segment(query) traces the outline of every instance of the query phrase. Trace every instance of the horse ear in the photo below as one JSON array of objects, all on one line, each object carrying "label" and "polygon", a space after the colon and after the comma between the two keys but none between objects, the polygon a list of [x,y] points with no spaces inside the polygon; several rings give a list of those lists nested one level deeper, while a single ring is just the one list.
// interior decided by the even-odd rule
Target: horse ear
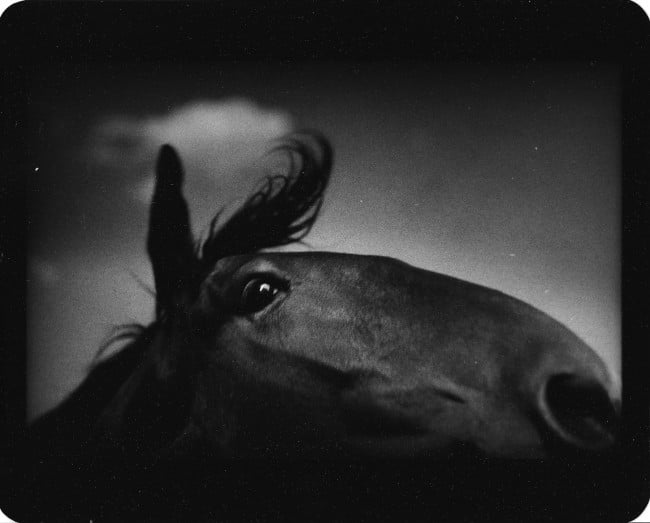
[{"label": "horse ear", "polygon": [[152,265],[156,291],[156,307],[157,315],[172,306],[180,295],[190,277],[196,260],[187,204],[182,194],[183,170],[180,159],[174,148],[169,145],[163,145],[160,150],[157,163],[155,186],[151,204],[147,248]]}]

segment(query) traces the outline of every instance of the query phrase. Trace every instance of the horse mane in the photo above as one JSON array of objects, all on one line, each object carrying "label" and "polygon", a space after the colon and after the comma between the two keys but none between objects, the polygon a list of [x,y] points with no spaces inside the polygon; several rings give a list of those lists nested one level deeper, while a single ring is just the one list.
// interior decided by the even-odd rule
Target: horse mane
[{"label": "horse mane", "polygon": [[331,145],[322,135],[314,132],[302,132],[284,138],[282,142],[269,152],[283,152],[288,160],[288,173],[267,176],[261,185],[225,223],[218,225],[224,208],[217,212],[211,221],[207,238],[196,247],[203,271],[208,270],[220,259],[229,256],[256,252],[266,248],[272,248],[300,242],[310,231],[318,216],[329,177],[333,156]]}]

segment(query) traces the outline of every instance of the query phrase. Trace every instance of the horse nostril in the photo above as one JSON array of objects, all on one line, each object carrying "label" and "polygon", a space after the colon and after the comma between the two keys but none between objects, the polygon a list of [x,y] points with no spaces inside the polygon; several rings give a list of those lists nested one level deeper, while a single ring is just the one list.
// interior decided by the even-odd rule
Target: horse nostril
[{"label": "horse nostril", "polygon": [[617,411],[606,389],[598,382],[593,379],[571,374],[558,374],[549,379],[544,390],[544,395],[541,406],[544,417],[555,433],[561,437],[564,442],[583,449],[600,450],[610,446],[614,443],[617,426]]}]

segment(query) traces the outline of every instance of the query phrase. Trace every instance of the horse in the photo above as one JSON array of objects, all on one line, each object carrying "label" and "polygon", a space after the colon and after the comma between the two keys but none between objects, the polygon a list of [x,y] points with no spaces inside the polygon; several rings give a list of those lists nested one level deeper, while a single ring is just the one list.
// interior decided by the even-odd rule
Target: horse
[{"label": "horse", "polygon": [[595,352],[565,326],[534,307],[491,288],[425,270],[388,257],[321,252],[276,252],[277,247],[303,242],[318,217],[333,164],[333,150],[327,139],[317,132],[292,133],[271,150],[286,157],[286,172],[270,175],[227,220],[221,209],[214,217],[203,240],[193,238],[187,204],[182,192],[184,173],[179,155],[170,144],[160,147],[146,241],[155,283],[155,319],[148,326],[130,326],[117,333],[113,341],[127,341],[121,348],[95,365],[85,380],[60,405],[34,422],[29,433],[35,461],[42,467],[69,465],[119,475],[124,464],[143,470],[161,463],[221,463],[233,460],[358,459],[384,457],[443,460],[456,455],[504,458],[562,459],[570,455],[598,456],[615,446],[620,404],[612,375]]}]

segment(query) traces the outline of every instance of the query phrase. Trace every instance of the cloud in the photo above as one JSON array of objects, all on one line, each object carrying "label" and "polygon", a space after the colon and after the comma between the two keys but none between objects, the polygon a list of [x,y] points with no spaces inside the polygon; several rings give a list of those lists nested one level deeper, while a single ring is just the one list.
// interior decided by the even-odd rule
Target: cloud
[{"label": "cloud", "polygon": [[180,145],[204,145],[211,146],[214,142],[235,140],[248,141],[268,140],[287,132],[291,126],[290,118],[284,112],[264,109],[243,98],[235,98],[219,102],[211,102],[205,101],[192,103],[175,110],[165,117],[146,119],[143,123],[144,130],[152,139],[160,141],[171,141]]},{"label": "cloud", "polygon": [[165,143],[170,143],[179,150],[187,173],[187,178],[193,186],[188,190],[197,194],[214,191],[217,180],[228,193],[228,186],[244,174],[260,170],[259,160],[268,149],[269,142],[290,132],[293,127],[292,118],[286,111],[261,107],[254,102],[244,98],[231,98],[220,100],[204,100],[194,101],[174,109],[166,114],[139,118],[115,115],[107,117],[96,125],[92,133],[88,150],[91,162],[102,174],[126,179],[123,187],[131,197],[139,201],[148,203],[153,185],[153,167],[158,148]]}]

